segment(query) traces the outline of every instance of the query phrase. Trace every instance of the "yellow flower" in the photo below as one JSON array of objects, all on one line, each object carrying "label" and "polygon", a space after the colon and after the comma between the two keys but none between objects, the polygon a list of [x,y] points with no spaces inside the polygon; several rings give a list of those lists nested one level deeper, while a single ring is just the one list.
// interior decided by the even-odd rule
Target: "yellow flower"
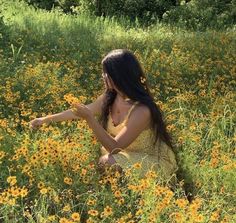
[{"label": "yellow flower", "polygon": [[56,220],[56,216],[55,215],[51,215],[49,216],[48,217],[48,221],[55,221]]},{"label": "yellow flower", "polygon": [[214,168],[216,168],[219,162],[219,159],[217,158],[212,158],[211,161],[210,165]]},{"label": "yellow flower", "polygon": [[42,182],[39,182],[37,185],[40,190],[42,188],[46,185]]},{"label": "yellow flower", "polygon": [[84,176],[86,175],[87,171],[84,167],[81,171],[81,175]]},{"label": "yellow flower", "polygon": [[143,210],[139,209],[140,210],[136,211],[135,215],[138,216],[143,214]]},{"label": "yellow flower", "polygon": [[192,132],[194,129],[195,131],[196,127],[195,123],[192,123],[189,128]]},{"label": "yellow flower", "polygon": [[[4,151],[0,151],[0,159],[2,159],[5,155],[6,153]],[[0,137],[0,139],[1,139],[1,138]]]},{"label": "yellow flower", "polygon": [[92,205],[96,204],[96,200],[94,199],[95,200],[90,199],[87,201],[87,205]]},{"label": "yellow flower", "polygon": [[212,221],[218,221],[220,216],[219,215],[219,211],[216,211],[212,213],[210,219]]},{"label": "yellow flower", "polygon": [[22,170],[22,173],[26,173],[30,170],[30,166],[26,164],[26,166],[25,164]]},{"label": "yellow flower", "polygon": [[64,212],[69,212],[71,209],[70,205],[68,204],[64,206],[63,209]]},{"label": "yellow flower", "polygon": [[146,81],[146,78],[144,77],[140,77],[140,80],[143,85]]},{"label": "yellow flower", "polygon": [[60,201],[60,199],[58,195],[55,195],[53,198],[53,199],[55,203],[59,203]]},{"label": "yellow flower", "polygon": [[60,218],[59,223],[68,223],[70,221],[66,218]]},{"label": "yellow flower", "polygon": [[119,206],[120,205],[124,204],[125,201],[124,198],[120,198],[117,202]]},{"label": "yellow flower", "polygon": [[196,218],[194,220],[197,222],[203,222],[204,220],[204,216],[201,214],[198,215],[194,217]]},{"label": "yellow flower", "polygon": [[117,223],[126,223],[126,221],[124,217],[122,217],[115,222]]},{"label": "yellow flower", "polygon": [[167,130],[168,131],[172,131],[176,129],[174,128],[176,128],[174,124],[169,124],[169,126],[168,124],[166,128]]},{"label": "yellow flower", "polygon": [[10,176],[7,178],[7,182],[12,186],[16,184],[17,182],[16,176]]},{"label": "yellow flower", "polygon": [[142,164],[139,162],[136,163],[132,166],[136,169],[137,169],[141,168]]},{"label": "yellow flower", "polygon": [[197,212],[198,208],[199,208],[197,204],[196,206],[196,204],[192,202],[189,206],[189,208],[188,206],[189,210],[192,214],[193,215]]},{"label": "yellow flower", "polygon": [[44,195],[45,194],[48,192],[47,188],[42,188],[40,191],[40,193]]},{"label": "yellow flower", "polygon": [[23,197],[27,196],[28,192],[28,190],[29,189],[23,188],[20,193],[21,197]]},{"label": "yellow flower", "polygon": [[145,175],[146,177],[150,179],[151,178],[156,178],[158,175],[156,171],[149,170],[149,172],[148,170],[146,174]]},{"label": "yellow flower", "polygon": [[97,216],[98,215],[98,211],[93,209],[92,209],[88,211],[88,214],[93,216]]},{"label": "yellow flower", "polygon": [[103,216],[106,217],[107,217],[113,214],[112,208],[110,206],[106,206],[104,209]]},{"label": "yellow flower", "polygon": [[80,214],[76,212],[74,212],[73,214],[72,212],[71,218],[75,221],[80,221]]},{"label": "yellow flower", "polygon": [[86,221],[86,223],[95,223],[98,222],[92,219],[92,218],[88,218]]},{"label": "yellow flower", "polygon": [[20,190],[20,189],[16,187],[17,188],[13,187],[9,190],[11,191],[11,195],[15,197],[18,197],[19,196],[21,191]]},{"label": "yellow flower", "polygon": [[114,196],[118,198],[119,197],[121,196],[121,192],[118,190],[114,192]]},{"label": "yellow flower", "polygon": [[174,192],[170,190],[167,190],[166,193],[166,197],[169,199],[173,197],[174,196]]},{"label": "yellow flower", "polygon": [[49,160],[45,158],[45,159],[42,160],[42,163],[45,165],[43,166],[47,166],[49,162]]},{"label": "yellow flower", "polygon": [[72,112],[76,112],[76,109],[74,107],[75,104],[84,104],[86,101],[86,97],[82,96],[79,96],[79,98],[76,97],[72,94],[67,94],[63,96],[65,97],[64,98],[67,102],[69,104],[72,106]]},{"label": "yellow flower", "polygon": [[188,200],[184,199],[178,199],[174,202],[181,208],[187,207],[185,206],[188,204]]},{"label": "yellow flower", "polygon": [[151,213],[148,217],[148,221],[151,223],[155,223],[156,221],[157,215],[156,217],[155,213]]},{"label": "yellow flower", "polygon": [[196,204],[199,208],[200,207],[202,203],[202,199],[198,197],[196,198],[192,201],[192,204]]},{"label": "yellow flower", "polygon": [[185,219],[182,213],[178,212],[175,212],[171,214],[170,215],[171,218],[173,215],[173,219],[177,222],[180,222],[181,223],[185,222]]},{"label": "yellow flower", "polygon": [[9,206],[14,206],[16,203],[16,199],[14,198],[10,199],[7,201],[7,204],[11,205]]},{"label": "yellow flower", "polygon": [[69,185],[73,184],[72,183],[72,178],[68,177],[65,177],[64,179],[64,183],[68,184]]},{"label": "yellow flower", "polygon": [[64,94],[64,98],[71,106],[73,104],[80,103],[79,99],[73,96],[73,94],[66,94],[65,96]]}]

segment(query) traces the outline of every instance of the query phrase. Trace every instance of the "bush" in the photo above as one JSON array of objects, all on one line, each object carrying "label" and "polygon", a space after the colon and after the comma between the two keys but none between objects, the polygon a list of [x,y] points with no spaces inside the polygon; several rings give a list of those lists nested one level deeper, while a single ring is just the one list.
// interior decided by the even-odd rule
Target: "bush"
[{"label": "bush", "polygon": [[60,6],[59,5],[57,0],[24,0],[30,4],[35,6],[36,7],[37,7],[49,10],[56,6]]},{"label": "bush", "polygon": [[135,18],[137,16],[147,21],[148,20],[152,19],[150,18],[155,18],[162,19],[162,15],[163,15],[165,11],[169,10],[172,5],[173,7],[173,5],[175,1],[167,0],[153,0],[147,1],[143,0],[135,1],[131,0],[127,0],[125,1],[124,10],[128,16],[129,15],[133,18]]},{"label": "bush", "polygon": [[1,10],[0,11],[0,47],[4,47],[9,38],[9,29],[5,23],[4,20],[4,16],[2,14],[3,9],[4,11],[5,5],[2,3],[0,3]]},{"label": "bush", "polygon": [[79,11],[80,12],[84,11],[91,12],[95,12],[96,10],[96,1],[86,0],[24,0],[30,5],[32,5],[37,8],[41,8],[43,9],[50,10],[56,7],[60,7],[65,13],[74,13],[76,7],[78,7]]},{"label": "bush", "polygon": [[161,21],[170,24],[177,25],[183,28],[198,30],[204,30],[208,27],[219,29],[228,27],[235,23],[236,13],[236,0],[122,0],[118,1],[102,0],[25,0],[31,5],[49,10],[55,7],[59,7],[66,13],[87,13],[99,16],[106,16],[119,18],[124,17],[132,21],[138,20],[141,24],[148,25]]},{"label": "bush", "polygon": [[133,21],[135,21],[137,17],[142,23],[151,23],[156,21],[157,20],[161,20],[164,13],[165,12],[170,9],[170,7],[176,4],[176,0],[148,0],[150,1],[144,0],[131,0],[109,1],[106,0],[104,1],[99,0],[101,1],[96,1],[96,5],[95,6],[96,10],[95,12],[97,15],[112,16],[118,17],[123,16],[128,18]]},{"label": "bush", "polygon": [[218,29],[225,28],[232,25],[236,23],[236,0],[192,0],[188,2],[182,1],[182,4],[176,7],[172,7],[170,10],[165,13],[163,17],[163,21],[170,24],[174,24],[180,26],[184,28],[198,30],[204,30],[208,27],[214,28]]},{"label": "bush", "polygon": [[176,0],[126,0],[115,1],[101,0],[59,0],[61,1],[55,0],[28,0],[28,3],[33,5],[37,7],[43,8],[49,10],[54,7],[58,6],[62,8],[64,12],[70,12],[72,13],[76,11],[80,13],[85,11],[99,16],[124,16],[134,21],[137,18],[146,23],[154,22],[154,21],[162,19],[162,15],[168,10],[169,10],[171,6],[176,5]]}]

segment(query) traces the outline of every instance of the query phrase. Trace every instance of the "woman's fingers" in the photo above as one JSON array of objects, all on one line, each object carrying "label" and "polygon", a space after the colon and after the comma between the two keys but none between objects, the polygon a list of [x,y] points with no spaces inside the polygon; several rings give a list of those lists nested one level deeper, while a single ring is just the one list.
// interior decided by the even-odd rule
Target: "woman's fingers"
[{"label": "woman's fingers", "polygon": [[75,109],[75,113],[76,115],[81,117],[82,118],[86,119],[91,116],[92,112],[91,111],[86,105],[82,104],[73,104],[73,108],[72,109],[74,108]]},{"label": "woman's fingers", "polygon": [[36,129],[37,125],[37,121],[35,120],[34,120],[30,122],[30,128],[35,129]]},{"label": "woman's fingers", "polygon": [[31,121],[30,122],[29,126],[31,127],[29,128],[36,129],[43,125],[44,122],[42,118],[37,118]]}]

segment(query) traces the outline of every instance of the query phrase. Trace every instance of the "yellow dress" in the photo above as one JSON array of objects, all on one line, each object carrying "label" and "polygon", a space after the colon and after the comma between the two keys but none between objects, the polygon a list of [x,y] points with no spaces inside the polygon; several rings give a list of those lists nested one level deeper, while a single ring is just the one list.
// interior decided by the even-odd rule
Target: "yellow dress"
[{"label": "yellow dress", "polygon": [[[176,176],[175,172],[176,172],[178,168],[174,153],[171,148],[164,143],[159,141],[153,146],[154,135],[152,129],[146,129],[141,132],[139,136],[127,147],[121,151],[112,155],[117,163],[124,169],[129,167],[136,163],[141,163],[141,169],[140,173],[142,178],[147,171],[151,169],[157,172],[157,173],[162,179],[169,180],[169,182],[176,182]],[[116,126],[112,122],[112,118],[109,112],[108,120],[107,131],[111,136],[115,137],[121,130],[126,124],[130,114],[133,109],[138,102],[136,102],[129,110],[123,122]],[[109,152],[103,147],[101,149],[101,154],[104,155]]]}]

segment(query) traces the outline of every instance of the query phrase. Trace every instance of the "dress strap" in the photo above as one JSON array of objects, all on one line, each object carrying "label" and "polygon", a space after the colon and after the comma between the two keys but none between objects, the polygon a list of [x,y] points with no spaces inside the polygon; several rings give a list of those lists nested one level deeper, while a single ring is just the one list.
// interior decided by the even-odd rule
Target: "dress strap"
[{"label": "dress strap", "polygon": [[128,112],[124,120],[124,123],[126,123],[130,115],[130,114],[134,108],[139,102],[140,101],[136,101],[131,107],[128,111]]}]

